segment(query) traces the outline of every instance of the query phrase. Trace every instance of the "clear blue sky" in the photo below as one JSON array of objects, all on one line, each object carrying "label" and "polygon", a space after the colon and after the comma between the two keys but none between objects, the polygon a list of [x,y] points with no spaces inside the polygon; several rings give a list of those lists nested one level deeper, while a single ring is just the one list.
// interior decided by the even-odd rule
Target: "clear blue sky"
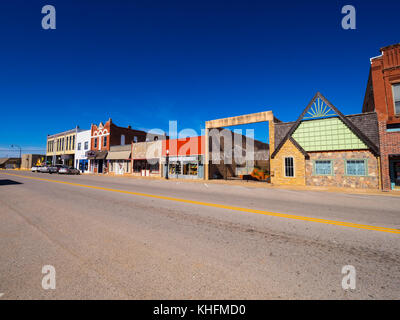
[{"label": "clear blue sky", "polygon": [[[36,1],[2,0],[0,6],[1,69],[0,82],[1,125],[0,135],[0,156],[12,153],[5,150],[12,144],[20,145],[24,152],[45,147],[47,134],[52,134],[77,126],[89,129],[91,123],[98,123],[111,117],[117,125],[146,129],[157,128],[168,129],[168,120],[178,120],[179,129],[192,128],[200,132],[206,120],[268,110],[284,121],[295,120],[316,91],[320,91],[345,114],[360,113],[369,70],[369,58],[378,55],[380,47],[400,42],[400,1],[266,1],[174,0],[111,1],[91,0]],[[341,7],[346,4],[355,5],[357,12],[357,30],[343,30],[341,26]],[[41,25],[41,9],[46,3],[56,7],[56,30],[42,30]],[[265,140],[266,132],[256,129],[256,138]]]}]

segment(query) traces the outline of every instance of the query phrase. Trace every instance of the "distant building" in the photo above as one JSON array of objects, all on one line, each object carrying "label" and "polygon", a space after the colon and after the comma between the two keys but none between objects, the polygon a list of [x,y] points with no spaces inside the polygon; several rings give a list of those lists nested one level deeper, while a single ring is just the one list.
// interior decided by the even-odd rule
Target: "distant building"
[{"label": "distant building", "polygon": [[46,157],[45,155],[35,154],[23,154],[21,157],[21,169],[30,169],[34,166],[39,166],[46,163]]},{"label": "distant building", "polygon": [[82,131],[78,126],[75,128],[70,130],[55,134],[47,136],[47,142],[46,153],[47,161],[54,165],[57,164],[63,164],[69,166],[75,166],[75,152],[76,136],[78,132]]},{"label": "distant building", "polygon": [[371,66],[365,96],[362,113],[375,112],[378,114],[379,125],[381,161],[382,181],[382,188],[385,190],[400,188],[400,44],[396,44],[385,47],[381,49],[381,55],[370,59]]},{"label": "distant building", "polygon": [[0,158],[0,169],[15,169],[20,167],[21,159],[19,158]]}]

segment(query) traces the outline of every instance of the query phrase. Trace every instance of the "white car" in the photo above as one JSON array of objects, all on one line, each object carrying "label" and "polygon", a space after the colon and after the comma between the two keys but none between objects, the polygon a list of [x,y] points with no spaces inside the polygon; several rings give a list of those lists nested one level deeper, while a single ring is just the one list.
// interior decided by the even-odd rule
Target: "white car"
[{"label": "white car", "polygon": [[39,172],[39,167],[37,166],[33,166],[31,169],[32,172]]}]

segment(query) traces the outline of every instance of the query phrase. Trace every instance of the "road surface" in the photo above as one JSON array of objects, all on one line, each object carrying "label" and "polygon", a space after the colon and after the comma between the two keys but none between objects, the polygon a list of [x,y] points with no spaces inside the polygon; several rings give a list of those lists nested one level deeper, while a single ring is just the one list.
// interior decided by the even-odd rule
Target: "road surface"
[{"label": "road surface", "polygon": [[[384,195],[346,194],[311,191],[297,191],[206,183],[137,179],[122,177],[94,176],[65,176],[3,170],[0,174],[0,299],[400,299],[400,197]],[[347,265],[354,266],[356,288],[344,290],[342,286],[342,268]],[[42,289],[43,266],[54,266],[56,289]]]}]

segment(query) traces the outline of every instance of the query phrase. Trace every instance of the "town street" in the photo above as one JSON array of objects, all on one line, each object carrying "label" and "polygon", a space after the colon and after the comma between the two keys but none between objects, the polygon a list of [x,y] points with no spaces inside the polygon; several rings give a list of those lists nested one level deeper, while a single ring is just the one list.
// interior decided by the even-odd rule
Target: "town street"
[{"label": "town street", "polygon": [[[136,179],[124,177],[96,176],[66,176],[4,170],[0,172],[0,291],[1,299],[282,299],[400,299],[400,196],[334,193],[311,191],[302,191],[194,182]],[[347,265],[354,266],[356,271],[356,290],[342,289],[342,268]],[[56,290],[42,288],[42,267],[46,265],[54,266],[56,273]],[[318,221],[309,218],[324,219]]]}]

